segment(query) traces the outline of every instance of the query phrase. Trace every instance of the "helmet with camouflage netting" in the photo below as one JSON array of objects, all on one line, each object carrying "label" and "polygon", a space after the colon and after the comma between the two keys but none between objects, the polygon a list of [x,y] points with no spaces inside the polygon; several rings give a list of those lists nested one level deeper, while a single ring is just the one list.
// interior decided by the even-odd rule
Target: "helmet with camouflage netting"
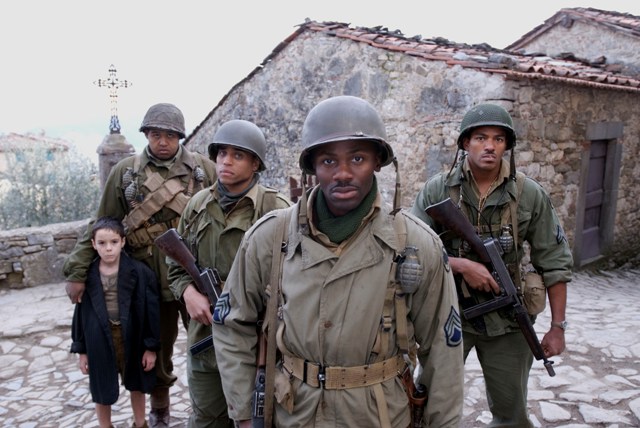
[{"label": "helmet with camouflage netting", "polygon": [[180,138],[185,138],[185,123],[183,114],[175,105],[167,103],[159,103],[150,107],[144,117],[141,125],[138,131],[145,132],[150,129],[157,129],[175,132],[179,134]]}]

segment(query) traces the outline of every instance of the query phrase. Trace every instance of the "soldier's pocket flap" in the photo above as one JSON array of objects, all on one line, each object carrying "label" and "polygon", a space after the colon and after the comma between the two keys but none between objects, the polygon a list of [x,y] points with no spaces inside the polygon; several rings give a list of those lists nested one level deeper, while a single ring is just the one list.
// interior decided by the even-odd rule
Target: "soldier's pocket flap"
[{"label": "soldier's pocket flap", "polygon": [[546,288],[543,282],[542,276],[536,272],[532,271],[526,273],[523,282],[523,293],[524,303],[527,309],[527,312],[531,315],[536,315],[544,311],[546,303]]}]

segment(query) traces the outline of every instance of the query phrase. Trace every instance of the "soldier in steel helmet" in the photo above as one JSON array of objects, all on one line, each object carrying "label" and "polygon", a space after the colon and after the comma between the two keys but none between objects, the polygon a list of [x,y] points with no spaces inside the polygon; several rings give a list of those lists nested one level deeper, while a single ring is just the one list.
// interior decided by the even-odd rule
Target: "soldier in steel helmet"
[{"label": "soldier in steel helmet", "polygon": [[[208,148],[211,159],[215,161],[218,179],[212,186],[197,193],[188,203],[180,219],[177,230],[193,253],[200,267],[216,268],[222,280],[226,279],[241,240],[247,230],[261,217],[269,211],[287,207],[291,204],[286,197],[275,190],[259,184],[260,172],[265,170],[266,140],[260,128],[253,123],[245,120],[230,120],[220,126]],[[187,427],[194,428],[232,427],[234,423],[229,419],[212,341],[204,350],[187,352],[187,377],[191,402],[191,413]],[[184,302],[190,317],[187,343],[189,348],[211,336],[212,311],[207,297],[199,293],[185,269],[171,259],[167,259],[171,288],[176,298]]]},{"label": "soldier in steel helmet", "polygon": [[[411,212],[431,226],[441,236],[449,254],[452,269],[455,275],[462,308],[469,307],[491,298],[490,292],[499,293],[500,289],[494,277],[465,244],[445,230],[425,213],[427,207],[449,198],[458,205],[482,239],[496,238],[502,248],[504,261],[515,285],[524,293],[524,300],[533,323],[536,314],[543,311],[547,295],[551,311],[552,322],[541,343],[546,357],[560,354],[565,348],[564,331],[566,327],[565,315],[567,284],[571,279],[572,257],[562,228],[550,199],[545,190],[536,182],[515,169],[514,155],[516,136],[511,115],[497,104],[480,104],[470,109],[463,118],[457,143],[462,156],[447,173],[441,173],[428,180],[417,196]],[[510,310],[505,308],[463,321],[464,358],[475,347],[483,372],[488,400],[493,419],[490,426],[511,427],[533,427],[527,415],[527,383],[533,360],[533,355]],[[523,262],[523,245],[525,241],[529,243],[531,265],[536,270],[527,272]],[[509,162],[503,156],[508,150],[511,154]]]},{"label": "soldier in steel helmet", "polygon": [[[168,427],[170,422],[170,398],[169,389],[177,379],[173,372],[173,347],[178,334],[178,321],[180,317],[186,323],[186,314],[181,303],[176,301],[169,287],[165,257],[154,244],[154,239],[169,229],[177,226],[180,215],[191,196],[215,182],[215,164],[200,153],[192,153],[180,144],[180,139],[185,138],[185,126],[183,114],[174,104],[160,103],[150,107],[144,117],[140,129],[148,140],[148,144],[141,153],[121,160],[112,169],[106,182],[96,217],[109,216],[122,221],[126,231],[127,250],[134,259],[144,262],[154,271],[159,282],[158,287],[161,296],[160,313],[160,331],[161,349],[157,356],[156,367],[156,382],[150,398],[149,426],[154,427]],[[67,280],[66,291],[73,303],[81,302],[88,268],[95,255],[90,239],[93,222],[90,223],[84,236],[77,244],[65,262],[63,271]]]},{"label": "soldier in steel helmet", "polygon": [[[338,96],[321,101],[308,114],[302,128],[302,150],[298,161],[304,174],[315,174],[319,184],[305,192],[297,205],[267,214],[245,234],[213,314],[213,332],[216,354],[231,417],[242,427],[251,426],[253,385],[256,371],[256,328],[263,317],[267,339],[264,423],[289,427],[381,426],[407,428],[411,419],[408,397],[399,373],[415,374],[418,384],[426,387],[428,398],[419,408],[428,426],[457,427],[462,409],[463,371],[460,320],[453,278],[440,241],[420,220],[405,212],[391,212],[384,206],[375,173],[396,160],[379,114],[365,99],[349,96]],[[423,372],[410,373],[419,360]]]}]

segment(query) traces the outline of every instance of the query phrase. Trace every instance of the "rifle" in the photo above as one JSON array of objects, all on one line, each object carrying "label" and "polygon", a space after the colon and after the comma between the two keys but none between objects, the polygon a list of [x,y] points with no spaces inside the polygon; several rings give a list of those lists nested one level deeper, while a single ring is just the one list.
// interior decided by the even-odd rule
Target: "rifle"
[{"label": "rifle", "polygon": [[[221,293],[222,292],[220,286],[222,282],[218,272],[215,268],[207,268],[201,269],[197,266],[195,258],[177,232],[175,228],[171,228],[156,238],[154,242],[162,252],[177,262],[191,277],[198,291],[207,297],[210,303],[212,312]],[[211,335],[189,347],[191,354],[195,355],[213,346],[213,340]]]},{"label": "rifle", "polygon": [[543,360],[545,368],[550,376],[555,376],[555,372],[552,366],[553,362],[548,360],[545,356],[526,309],[523,304],[515,286],[501,257],[502,249],[496,242],[495,238],[489,238],[483,242],[472,225],[448,197],[447,199],[441,202],[430,206],[425,209],[426,213],[437,222],[449,229],[466,241],[487,267],[500,287],[501,293],[487,301],[462,310],[467,320],[506,306],[511,306],[514,311],[515,319],[531,350],[536,360]]},{"label": "rifle", "polygon": [[257,327],[258,329],[258,347],[257,368],[255,382],[255,387],[252,399],[252,428],[264,428],[265,424],[264,419],[265,394],[266,386],[266,367],[267,345],[267,338],[262,328],[262,322],[259,322]]}]

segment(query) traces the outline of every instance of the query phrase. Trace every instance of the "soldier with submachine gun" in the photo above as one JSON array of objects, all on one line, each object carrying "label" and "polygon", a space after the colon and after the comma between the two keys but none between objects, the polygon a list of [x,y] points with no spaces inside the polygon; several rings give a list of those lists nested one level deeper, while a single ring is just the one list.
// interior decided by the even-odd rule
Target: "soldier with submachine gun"
[{"label": "soldier with submachine gun", "polygon": [[156,244],[167,254],[168,274],[171,289],[177,299],[185,303],[190,318],[187,341],[189,349],[187,356],[187,374],[192,410],[188,424],[189,428],[229,427],[234,426],[227,413],[227,403],[223,393],[211,335],[213,309],[220,298],[223,285],[244,234],[260,217],[271,210],[288,207],[290,203],[287,198],[276,191],[259,184],[259,172],[265,170],[266,141],[263,133],[254,123],[244,120],[232,120],[221,124],[208,148],[210,158],[216,163],[217,181],[210,187],[195,194],[184,209],[176,230],[156,240]]},{"label": "soldier with submachine gun", "polygon": [[[542,360],[550,376],[555,374],[549,357],[560,354],[565,348],[564,331],[567,325],[565,318],[567,283],[571,280],[572,258],[568,244],[549,196],[539,183],[516,171],[514,152],[516,136],[511,116],[503,107],[493,104],[479,104],[466,113],[461,123],[456,160],[448,173],[440,173],[428,180],[417,196],[411,212],[431,226],[439,235],[445,245],[455,277],[459,300],[463,316],[464,359],[474,347],[483,370],[488,400],[493,419],[490,426],[511,427],[533,427],[527,413],[527,383],[533,359]],[[533,328],[536,316],[543,310],[548,296],[552,319],[551,326],[540,343]],[[532,270],[525,272],[523,261],[527,242]],[[511,151],[510,162],[502,158],[506,151]]]}]

